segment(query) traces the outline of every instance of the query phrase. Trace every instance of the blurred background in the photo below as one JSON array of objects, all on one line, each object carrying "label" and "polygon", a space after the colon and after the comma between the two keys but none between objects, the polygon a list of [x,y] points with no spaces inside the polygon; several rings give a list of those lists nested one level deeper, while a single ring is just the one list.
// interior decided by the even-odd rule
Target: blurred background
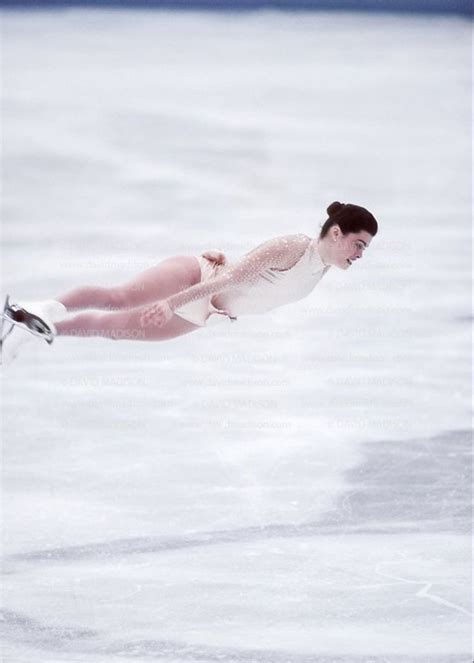
[{"label": "blurred background", "polygon": [[5,661],[133,661],[402,662],[470,661],[470,562],[471,152],[471,25],[467,3],[457,0],[208,3],[195,1],[179,3],[2,2],[2,292],[16,299],[51,298],[81,284],[115,285],[169,256],[219,248],[232,260],[270,237],[302,231],[315,238],[333,199],[364,205],[379,219],[379,230],[364,258],[347,271],[331,269],[310,297],[262,316],[242,317],[234,324],[216,315],[216,324],[163,344],[61,337],[52,345],[30,342],[11,365],[2,367],[3,543],[4,569],[2,629]]}]

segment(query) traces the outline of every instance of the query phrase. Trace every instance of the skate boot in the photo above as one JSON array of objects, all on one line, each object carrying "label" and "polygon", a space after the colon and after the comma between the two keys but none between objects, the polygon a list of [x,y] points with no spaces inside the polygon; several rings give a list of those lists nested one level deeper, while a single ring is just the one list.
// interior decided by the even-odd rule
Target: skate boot
[{"label": "skate boot", "polygon": [[53,322],[63,318],[67,314],[67,310],[65,306],[59,302],[53,300],[30,302],[25,302],[16,304],[10,303],[7,295],[2,317],[5,323],[20,327],[34,335],[44,339],[48,344],[52,343],[56,334],[56,329]]}]

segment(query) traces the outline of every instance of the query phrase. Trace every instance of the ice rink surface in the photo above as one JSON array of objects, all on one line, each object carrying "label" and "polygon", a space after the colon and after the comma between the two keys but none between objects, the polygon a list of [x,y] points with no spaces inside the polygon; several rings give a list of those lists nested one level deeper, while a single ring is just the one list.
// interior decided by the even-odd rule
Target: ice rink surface
[{"label": "ice rink surface", "polygon": [[3,368],[3,661],[33,663],[160,661],[168,663],[467,663],[471,660],[470,489],[470,23],[460,18],[262,12],[235,14],[71,10],[3,13],[3,292],[19,299],[50,298],[83,284],[115,285],[168,256],[219,248],[233,259],[270,237],[297,232],[315,236],[333,199],[365,205],[379,218],[380,231],[363,259],[344,272],[332,268],[309,298],[261,316],[244,316],[235,323],[220,317],[207,328],[165,343],[72,338],[26,344],[15,362]]}]

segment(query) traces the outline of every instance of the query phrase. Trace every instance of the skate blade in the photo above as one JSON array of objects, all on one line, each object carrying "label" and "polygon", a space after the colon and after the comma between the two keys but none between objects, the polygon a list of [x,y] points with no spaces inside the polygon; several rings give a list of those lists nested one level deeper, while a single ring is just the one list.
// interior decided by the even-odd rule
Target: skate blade
[{"label": "skate blade", "polygon": [[54,335],[50,327],[39,317],[34,314],[29,312],[22,308],[15,305],[11,305],[2,313],[2,318],[9,322],[11,324],[19,327],[27,331],[33,335],[44,339],[48,344],[52,344],[54,339]]}]

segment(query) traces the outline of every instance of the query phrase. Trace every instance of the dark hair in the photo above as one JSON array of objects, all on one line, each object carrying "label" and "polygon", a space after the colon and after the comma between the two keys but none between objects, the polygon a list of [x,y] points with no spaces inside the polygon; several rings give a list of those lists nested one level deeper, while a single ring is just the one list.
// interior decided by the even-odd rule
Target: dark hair
[{"label": "dark hair", "polygon": [[345,204],[335,201],[328,206],[327,211],[329,217],[321,228],[320,234],[320,238],[325,237],[331,227],[337,224],[344,235],[350,233],[356,233],[364,230],[373,236],[377,235],[378,227],[376,219],[368,210],[363,207],[352,204]]}]

